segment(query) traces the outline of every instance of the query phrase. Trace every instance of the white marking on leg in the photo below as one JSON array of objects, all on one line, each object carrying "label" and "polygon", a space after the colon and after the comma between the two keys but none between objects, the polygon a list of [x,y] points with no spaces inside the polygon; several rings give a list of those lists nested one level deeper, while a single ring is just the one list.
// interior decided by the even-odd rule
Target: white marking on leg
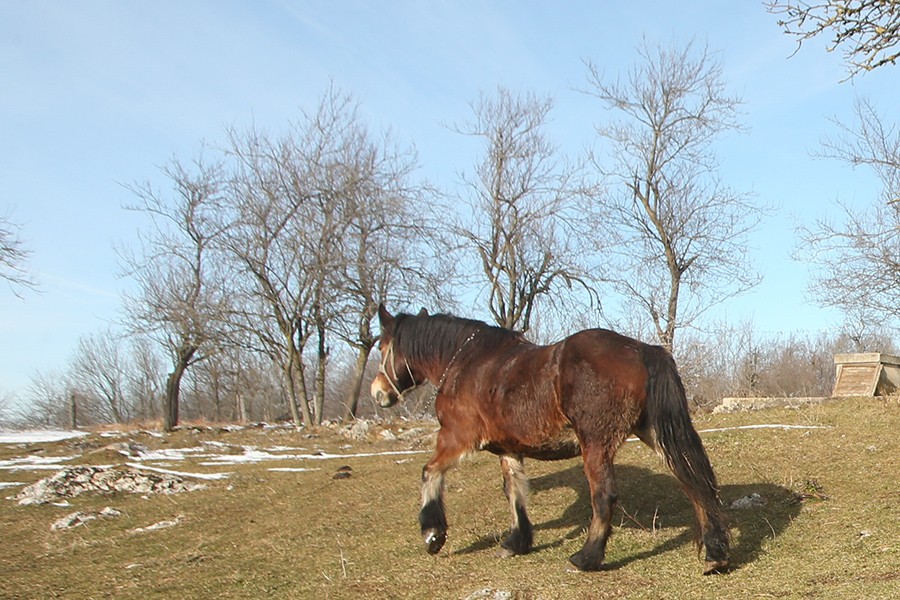
[{"label": "white marking on leg", "polygon": [[422,508],[433,501],[438,501],[442,498],[443,492],[444,474],[440,472],[430,472],[426,470],[424,474],[422,488]]},{"label": "white marking on leg", "polygon": [[513,528],[519,528],[519,513],[516,509],[517,503],[524,511],[527,506],[527,502],[529,491],[529,484],[528,479],[525,473],[523,461],[516,456],[504,455],[501,458],[505,478],[508,486],[507,493],[513,520]]}]

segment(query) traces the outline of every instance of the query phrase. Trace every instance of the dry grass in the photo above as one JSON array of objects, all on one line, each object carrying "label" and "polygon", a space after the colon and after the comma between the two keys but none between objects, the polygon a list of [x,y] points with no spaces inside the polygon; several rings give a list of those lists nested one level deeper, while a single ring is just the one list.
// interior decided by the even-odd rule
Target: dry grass
[{"label": "dry grass", "polygon": [[[691,540],[693,521],[690,506],[653,454],[640,444],[627,442],[616,461],[620,506],[604,572],[568,573],[565,558],[580,547],[589,516],[586,486],[579,461],[528,464],[532,484],[531,515],[536,527],[533,553],[502,561],[493,554],[509,520],[496,458],[482,453],[471,458],[450,474],[447,497],[450,537],[440,556],[426,556],[417,530],[418,482],[425,455],[375,457],[302,462],[318,471],[297,473],[268,471],[272,466],[300,466],[297,461],[209,469],[188,463],[173,466],[180,470],[227,470],[234,474],[202,491],[171,496],[78,496],[69,508],[20,505],[0,499],[0,598],[474,598],[481,589],[508,592],[515,598],[892,598],[900,596],[900,455],[898,403],[858,399],[802,408],[697,417],[698,429],[765,423],[812,425],[826,428],[785,430],[746,429],[701,434],[720,479],[724,504],[756,492],[767,504],[747,510],[727,510],[732,525],[734,570],[726,575],[705,578]],[[409,447],[403,442],[368,441],[346,450],[347,440],[327,431],[312,439],[297,432],[249,430],[238,432],[180,432],[163,440],[144,435],[138,440],[154,448],[194,445],[202,439],[259,446],[296,446],[329,452],[376,451]],[[73,510],[99,510],[108,505],[123,511],[121,518],[95,521],[69,531],[50,531],[50,523]],[[100,448],[110,441],[92,436],[80,464],[108,462],[113,454]],[[27,449],[68,455],[85,439]],[[0,481],[32,481],[48,473],[0,471]],[[135,534],[134,529],[177,517],[177,527]],[[22,455],[26,449],[0,446],[0,459]],[[351,478],[333,479],[337,467],[352,466]]]}]

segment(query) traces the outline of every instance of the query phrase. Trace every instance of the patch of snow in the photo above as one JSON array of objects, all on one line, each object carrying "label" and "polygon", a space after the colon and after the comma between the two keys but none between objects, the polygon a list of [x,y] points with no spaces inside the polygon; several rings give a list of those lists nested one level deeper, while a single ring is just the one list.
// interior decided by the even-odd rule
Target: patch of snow
[{"label": "patch of snow", "polygon": [[25,482],[0,482],[0,489],[11,487],[15,487],[27,485]]},{"label": "patch of snow", "polygon": [[431,451],[423,450],[401,450],[399,451],[393,451],[347,454],[331,454],[325,453],[296,455],[297,459],[312,460],[336,459],[345,458],[361,458],[379,456],[385,456],[408,455],[429,453]]},{"label": "patch of snow", "polygon": [[246,447],[241,455],[215,455],[210,457],[211,461],[199,463],[204,466],[232,465],[245,464],[254,464],[266,461],[294,459],[296,455],[279,455]]},{"label": "patch of snow", "polygon": [[59,441],[88,435],[89,432],[69,430],[26,430],[24,431],[0,431],[0,443],[9,444],[43,443]]},{"label": "patch of snow", "polygon": [[295,472],[293,473],[304,472],[318,471],[322,469],[315,468],[289,467],[275,467],[266,469],[269,471],[280,472]]},{"label": "patch of snow", "polygon": [[267,451],[272,452],[305,452],[309,449],[302,447],[276,446],[273,446],[266,449]]},{"label": "patch of snow", "polygon": [[140,452],[135,458],[142,461],[182,461],[186,459],[186,455],[191,454],[197,454],[203,457],[203,453],[207,452],[204,448],[198,447],[185,447],[187,448],[167,449],[161,449],[144,452]]},{"label": "patch of snow", "polygon": [[217,441],[201,441],[200,443],[205,446],[210,446],[218,448],[239,448],[240,446],[223,442]]},{"label": "patch of snow", "polygon": [[750,425],[731,427],[705,429],[703,430],[698,430],[698,433],[705,433],[737,430],[760,429],[781,429],[785,430],[798,429],[831,429],[834,427],[828,426],[800,425],[774,424],[758,424],[754,425]]},{"label": "patch of snow", "polygon": [[17,471],[39,471],[43,470],[47,471],[52,470],[57,470],[63,466],[62,464],[44,464],[24,465],[4,466],[0,466],[0,470]]},{"label": "patch of snow", "polygon": [[59,469],[62,463],[75,459],[78,456],[50,456],[48,457],[31,455],[33,456],[11,458],[13,459],[0,460],[0,470],[20,471],[21,470],[51,470]]},{"label": "patch of snow", "polygon": [[186,477],[207,480],[217,480],[224,479],[230,476],[230,473],[197,473],[183,472],[154,467],[137,463],[126,463],[126,465],[135,469],[151,471],[153,472],[181,477]]},{"label": "patch of snow", "polygon": [[[784,430],[815,429],[832,429],[832,426],[799,425],[777,424],[757,424],[753,425],[737,426],[731,427],[713,428],[697,430],[697,434],[706,433],[730,431],[758,429],[780,429]],[[639,441],[638,437],[630,437],[625,441],[630,442]]]},{"label": "patch of snow", "polygon": [[326,453],[306,454],[273,454],[268,452],[246,448],[243,455],[216,455],[209,461],[199,463],[203,466],[214,466],[248,464],[254,464],[265,461],[298,460],[318,460],[360,458],[379,456],[384,456],[418,454],[426,453],[426,451],[413,450],[409,451],[395,451],[348,454],[330,454]]}]

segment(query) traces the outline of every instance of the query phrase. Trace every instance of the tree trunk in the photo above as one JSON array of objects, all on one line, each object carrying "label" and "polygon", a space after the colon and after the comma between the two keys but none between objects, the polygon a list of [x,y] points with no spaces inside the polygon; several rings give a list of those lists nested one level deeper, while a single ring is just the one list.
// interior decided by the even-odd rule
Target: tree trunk
[{"label": "tree trunk", "polygon": [[248,413],[246,400],[245,395],[238,391],[236,395],[237,413],[237,418],[239,423],[244,424],[248,423]]},{"label": "tree trunk", "polygon": [[305,377],[299,352],[295,345],[288,348],[289,360],[285,370],[286,381],[288,389],[290,409],[295,426],[304,426],[309,427],[313,424],[307,400]]},{"label": "tree trunk", "polygon": [[214,418],[217,423],[222,421],[222,415],[220,381],[218,370],[214,368],[212,375],[212,390],[214,406]]},{"label": "tree trunk", "polygon": [[70,429],[77,429],[77,395],[74,391],[70,394],[69,413],[69,425]]},{"label": "tree trunk", "polygon": [[197,349],[196,347],[188,347],[180,349],[173,370],[167,378],[163,410],[163,431],[170,432],[178,425],[179,419],[179,401],[181,380],[191,360]]},{"label": "tree trunk", "polygon": [[365,374],[365,370],[372,347],[371,345],[359,347],[354,373],[353,383],[345,399],[345,410],[344,419],[355,419],[357,415],[359,399]]},{"label": "tree trunk", "polygon": [[317,346],[318,362],[316,371],[315,386],[315,393],[313,411],[314,422],[317,426],[322,423],[323,417],[326,377],[326,371],[328,352],[326,342],[326,332],[323,319],[317,318],[317,330],[318,342]]}]

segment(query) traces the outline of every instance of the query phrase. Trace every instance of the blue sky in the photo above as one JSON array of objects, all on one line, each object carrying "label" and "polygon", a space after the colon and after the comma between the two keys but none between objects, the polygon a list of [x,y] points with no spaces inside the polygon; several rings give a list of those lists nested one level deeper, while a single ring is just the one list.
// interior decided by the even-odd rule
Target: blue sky
[{"label": "blue sky", "polygon": [[114,245],[129,245],[142,221],[121,207],[133,199],[122,183],[159,179],[158,167],[172,157],[194,158],[203,140],[220,141],[224,126],[254,124],[275,130],[313,107],[331,81],[361,101],[363,113],[373,130],[389,128],[399,140],[416,145],[424,175],[447,189],[457,184],[456,173],[473,165],[476,148],[445,125],[470,117],[469,101],[499,86],[552,95],[556,101],[550,133],[563,150],[576,153],[594,140],[593,125],[604,118],[599,103],[575,91],[585,82],[584,58],[604,66],[608,73],[624,72],[636,59],[635,49],[644,37],[653,44],[681,44],[690,39],[720,54],[729,88],[742,97],[747,133],[727,136],[718,147],[724,180],[737,190],[753,192],[758,202],[777,207],[752,241],[754,259],[766,280],[754,291],[719,308],[715,315],[736,323],[751,318],[761,333],[833,330],[840,316],[807,302],[807,267],[791,260],[795,224],[826,216],[840,217],[835,200],[866,207],[878,195],[878,183],[869,172],[811,156],[823,135],[833,133],[832,116],[851,121],[854,97],[871,97],[890,121],[900,122],[896,93],[900,70],[888,67],[845,83],[840,54],[824,52],[824,41],[808,43],[794,57],[795,42],[783,34],[761,1],[633,2],[441,1],[429,2],[161,0],[157,2],[5,0],[0,4],[0,213],[20,224],[42,292],[18,298],[0,285],[0,395],[25,392],[33,374],[64,368],[81,335],[94,333],[119,318],[120,293],[129,283],[119,278]]}]

